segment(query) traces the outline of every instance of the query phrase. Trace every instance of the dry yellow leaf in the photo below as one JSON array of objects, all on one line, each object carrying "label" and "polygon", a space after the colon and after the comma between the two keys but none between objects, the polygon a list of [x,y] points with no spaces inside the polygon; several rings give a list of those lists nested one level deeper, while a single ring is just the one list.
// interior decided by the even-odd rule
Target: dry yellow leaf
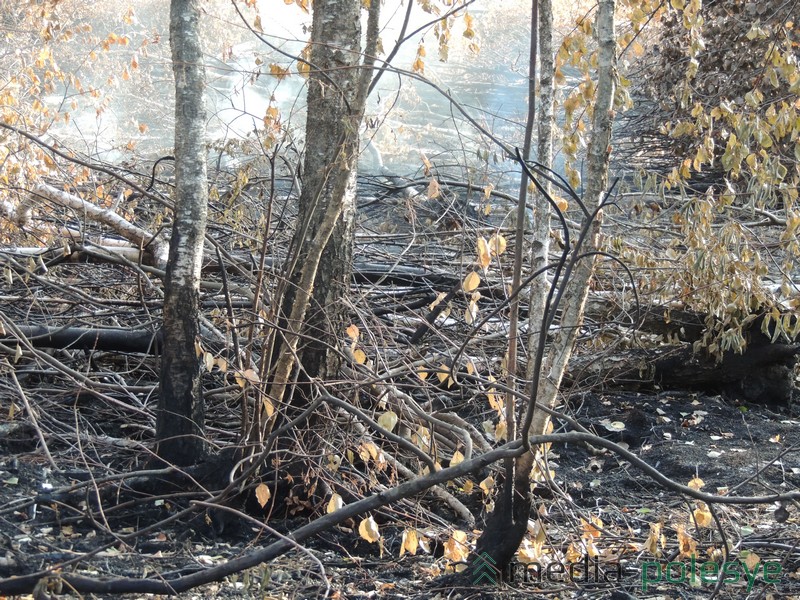
[{"label": "dry yellow leaf", "polygon": [[443,363],[439,365],[439,369],[437,372],[437,377],[440,383],[443,384],[447,382],[449,388],[452,384],[452,379],[450,376],[450,367]]},{"label": "dry yellow leaf", "polygon": [[687,485],[691,488],[696,490],[700,490],[705,484],[705,482],[701,479],[698,477],[696,477],[689,481]]},{"label": "dry yellow leaf", "polygon": [[254,369],[248,369],[244,371],[236,371],[235,377],[237,384],[243,389],[248,383],[253,384],[259,383],[259,379],[257,374]]},{"label": "dry yellow leaf", "polygon": [[353,351],[353,356],[355,361],[359,364],[364,364],[366,361],[366,355],[365,353],[362,349],[358,348]]},{"label": "dry yellow leaf", "polygon": [[494,432],[495,439],[499,441],[502,440],[507,440],[507,424],[504,419],[499,421],[496,426]]},{"label": "dry yellow leaf", "polygon": [[749,569],[752,573],[760,561],[760,558],[755,552],[749,551],[744,558],[744,562],[748,569]]},{"label": "dry yellow leaf", "polygon": [[505,237],[499,234],[495,234],[490,237],[488,244],[491,252],[493,256],[498,256],[502,255],[505,251],[507,246],[507,241]]},{"label": "dry yellow leaf", "polygon": [[431,179],[428,186],[427,193],[427,197],[430,199],[434,199],[440,196],[441,192],[439,183],[435,179]]},{"label": "dry yellow leaf", "polygon": [[255,489],[256,498],[261,508],[264,508],[267,503],[271,497],[271,493],[269,488],[265,483],[260,483]]},{"label": "dry yellow leaf", "polygon": [[650,523],[650,532],[648,538],[642,545],[642,549],[654,556],[659,556],[660,554],[658,547],[661,540],[661,523]]},{"label": "dry yellow leaf", "polygon": [[386,430],[392,432],[398,420],[398,416],[395,412],[391,411],[387,411],[381,414],[377,420],[378,424]]},{"label": "dry yellow leaf", "polygon": [[[427,157],[422,153],[421,158],[424,168],[424,175],[429,176],[432,165]],[[424,46],[420,46],[421,52],[420,56],[425,56],[424,50]]]},{"label": "dry yellow leaf", "polygon": [[400,554],[401,558],[405,552],[415,555],[419,544],[419,540],[418,535],[415,529],[408,529],[403,532],[401,543]]},{"label": "dry yellow leaf", "polygon": [[290,73],[289,69],[285,69],[274,63],[269,65],[270,74],[275,77],[279,80],[281,80],[288,76]]},{"label": "dry yellow leaf", "polygon": [[503,399],[499,397],[496,392],[495,388],[491,388],[487,393],[487,399],[490,407],[497,411],[498,417],[502,417],[504,413],[504,406]]},{"label": "dry yellow leaf", "polygon": [[353,341],[358,340],[360,333],[359,328],[355,324],[351,324],[346,328],[346,333]]},{"label": "dry yellow leaf", "polygon": [[262,398],[262,406],[265,413],[268,418],[272,417],[275,411],[274,405],[268,397]]},{"label": "dry yellow leaf", "polygon": [[341,465],[342,461],[342,457],[337,454],[330,454],[327,458],[327,469],[332,472],[337,472]]},{"label": "dry yellow leaf", "polygon": [[329,514],[334,512],[344,506],[343,500],[339,494],[333,494],[333,495],[328,503],[327,508],[327,513]]},{"label": "dry yellow leaf", "polygon": [[538,561],[541,556],[541,550],[537,545],[532,543],[529,539],[524,538],[517,552],[516,557],[519,562],[523,564],[532,564]]},{"label": "dry yellow leaf", "polygon": [[376,543],[380,538],[379,528],[374,520],[371,516],[363,520],[362,520],[358,528],[359,534],[363,539],[371,543]]},{"label": "dry yellow leaf", "polygon": [[465,321],[468,325],[472,325],[477,319],[478,307],[476,302],[473,301],[468,304],[464,314]]},{"label": "dry yellow leaf", "polygon": [[681,557],[690,558],[696,555],[696,550],[697,542],[688,534],[687,534],[683,525],[678,525],[677,532],[679,547],[679,556]]},{"label": "dry yellow leaf", "polygon": [[477,239],[477,253],[478,263],[485,271],[491,262],[491,256],[488,243],[486,239],[482,236]]},{"label": "dry yellow leaf", "polygon": [[481,279],[477,272],[473,271],[467,275],[462,284],[462,289],[468,293],[474,291],[481,284]]},{"label": "dry yellow leaf", "polygon": [[443,292],[439,294],[438,294],[437,298],[429,305],[429,310],[432,310],[446,298],[447,294],[448,293]]},{"label": "dry yellow leaf", "polygon": [[461,562],[466,561],[469,555],[469,548],[467,542],[467,534],[459,530],[455,530],[447,541],[444,546],[444,557],[449,560],[455,562]]},{"label": "dry yellow leaf", "polygon": [[707,528],[712,526],[713,518],[711,513],[705,504],[701,502],[697,505],[699,506],[694,510],[693,514],[698,526]]},{"label": "dry yellow leaf", "polygon": [[590,538],[599,539],[602,535],[601,530],[603,526],[603,522],[599,517],[593,516],[590,522],[582,518],[581,521],[583,532],[583,536],[586,540]]},{"label": "dry yellow leaf", "polygon": [[577,563],[583,556],[583,551],[581,547],[577,544],[575,542],[571,542],[565,554],[565,558],[568,563]]},{"label": "dry yellow leaf", "polygon": [[359,456],[365,461],[369,460],[371,457],[374,461],[380,454],[380,449],[372,442],[366,442],[361,444],[359,448]]},{"label": "dry yellow leaf", "polygon": [[453,455],[450,461],[450,467],[455,466],[459,464],[464,461],[465,457],[464,456],[460,451],[456,450]]}]

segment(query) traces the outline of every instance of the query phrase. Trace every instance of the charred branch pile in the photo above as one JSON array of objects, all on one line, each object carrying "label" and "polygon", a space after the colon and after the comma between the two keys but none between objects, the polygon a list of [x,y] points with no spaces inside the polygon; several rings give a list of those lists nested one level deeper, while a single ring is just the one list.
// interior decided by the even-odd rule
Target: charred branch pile
[{"label": "charred branch pile", "polygon": [[[763,316],[753,320],[744,332],[747,344],[741,353],[729,350],[717,355],[710,355],[704,350],[697,351],[697,344],[707,326],[707,315],[661,307],[653,307],[643,311],[638,333],[633,333],[623,349],[613,349],[603,353],[590,355],[584,354],[573,357],[566,379],[570,385],[597,389],[658,390],[693,390],[724,395],[732,399],[777,405],[791,405],[795,388],[794,377],[800,346],[796,341],[762,331],[764,322]],[[613,304],[596,297],[589,311],[596,319],[608,318]],[[642,337],[649,337],[651,344],[642,343]]]}]

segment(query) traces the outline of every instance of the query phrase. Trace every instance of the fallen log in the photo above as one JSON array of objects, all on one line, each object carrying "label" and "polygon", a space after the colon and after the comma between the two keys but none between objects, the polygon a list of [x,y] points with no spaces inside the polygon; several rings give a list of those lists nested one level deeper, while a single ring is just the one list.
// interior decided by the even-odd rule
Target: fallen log
[{"label": "fallen log", "polygon": [[601,355],[574,355],[565,378],[565,384],[598,389],[653,390],[694,390],[721,394],[733,399],[777,405],[789,405],[794,388],[794,369],[800,349],[800,345],[785,343],[751,343],[741,355],[729,351],[723,355],[721,362],[707,355],[693,352],[692,344],[685,343],[650,349],[632,349]]},{"label": "fallen log", "polygon": [[[20,333],[35,347],[86,350],[109,351],[156,354],[159,343],[159,336],[157,332],[143,329],[125,329],[35,326],[18,326]],[[16,343],[17,339],[12,336],[0,335],[0,342],[5,344]]]}]

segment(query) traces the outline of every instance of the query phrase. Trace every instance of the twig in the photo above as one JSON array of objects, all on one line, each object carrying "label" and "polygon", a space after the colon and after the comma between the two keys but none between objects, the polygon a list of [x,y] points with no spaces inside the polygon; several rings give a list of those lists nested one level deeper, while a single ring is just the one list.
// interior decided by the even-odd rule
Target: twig
[{"label": "twig", "polygon": [[3,360],[9,368],[8,370],[19,395],[23,402],[27,413],[39,440],[42,449],[47,459],[54,471],[59,470],[49,450],[43,433],[39,425],[35,412],[31,406],[23,388],[20,384],[14,368],[9,364],[7,359]]}]

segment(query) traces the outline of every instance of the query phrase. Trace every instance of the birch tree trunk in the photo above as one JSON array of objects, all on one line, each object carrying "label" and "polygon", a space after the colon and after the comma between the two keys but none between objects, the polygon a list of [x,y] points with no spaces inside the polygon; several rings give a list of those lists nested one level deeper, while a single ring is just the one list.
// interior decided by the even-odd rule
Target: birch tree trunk
[{"label": "birch tree trunk", "polygon": [[172,0],[170,7],[170,37],[175,85],[175,176],[176,192],[174,221],[166,270],[163,318],[163,353],[161,361],[156,431],[157,453],[163,460],[179,465],[187,465],[196,461],[204,452],[204,405],[202,397],[199,360],[196,351],[196,344],[199,339],[199,281],[207,214],[207,186],[205,133],[206,115],[204,96],[206,82],[203,49],[199,27],[200,0]]},{"label": "birch tree trunk", "polygon": [[[616,86],[616,43],[614,19],[615,0],[599,0],[596,28],[598,43],[598,83],[596,100],[593,109],[592,136],[588,149],[588,166],[587,183],[583,197],[584,203],[589,211],[595,210],[602,201],[607,188],[611,135],[613,120],[613,103]],[[551,408],[555,406],[559,387],[583,319],[584,308],[595,266],[595,256],[580,259],[573,271],[569,287],[562,300],[561,307],[562,311],[561,326],[555,336],[543,368],[543,374],[538,388],[537,401]],[[598,248],[602,214],[598,214],[592,223],[588,243],[579,251],[583,253],[590,252]],[[534,411],[531,426],[525,434],[534,436],[545,431],[549,419],[544,411]]]},{"label": "birch tree trunk", "polygon": [[297,227],[294,234],[287,275],[288,282],[282,302],[283,336],[276,345],[275,362],[266,403],[282,403],[298,356],[305,376],[325,378],[338,371],[337,340],[344,331],[345,297],[349,290],[352,262],[355,215],[355,183],[359,146],[359,128],[363,117],[378,37],[379,2],[370,2],[366,48],[362,65],[360,0],[316,0],[314,4],[310,62],[312,66],[309,84],[305,158]]},{"label": "birch tree trunk", "polygon": [[[553,22],[552,0],[539,0],[539,100],[537,158],[538,162],[548,169],[552,167],[552,147],[554,120],[554,79]],[[529,359],[527,365],[526,380],[530,382],[533,378],[533,370],[535,362],[532,358],[537,352],[540,335],[546,336],[548,332],[540,330],[545,311],[546,300],[549,289],[549,280],[547,274],[543,274],[532,281],[530,292],[528,350]],[[531,271],[536,272],[548,263],[550,244],[550,205],[542,194],[537,193],[533,200],[533,223],[531,253]],[[551,184],[545,180],[542,184],[549,195],[551,192]],[[531,390],[526,390],[529,396]]]},{"label": "birch tree trunk", "polygon": [[[484,531],[477,542],[472,567],[473,574],[489,561],[501,574],[513,558],[526,531],[531,507],[530,472],[534,456],[532,449],[516,458],[511,481],[507,478],[494,510],[488,517]],[[616,42],[614,32],[614,0],[600,0],[597,21],[599,47],[598,74],[598,93],[593,115],[593,131],[589,149],[589,179],[584,196],[585,205],[593,208],[599,206],[607,186],[613,99],[615,87]],[[541,379],[538,397],[551,406],[555,404],[557,390],[572,349],[582,317],[590,280],[594,271],[594,258],[586,258],[577,263],[563,301],[562,326],[551,347],[547,362],[544,366],[546,376]],[[545,429],[547,421],[543,411],[534,412],[532,402],[537,396],[532,394],[531,401],[519,434],[525,436]],[[591,251],[598,246],[600,218],[591,221],[592,229],[586,244],[579,252]],[[552,61],[552,47],[546,55]],[[532,0],[535,14],[537,0]]]},{"label": "birch tree trunk", "polygon": [[[337,205],[336,223],[324,247],[313,285],[312,295],[304,330],[313,336],[302,349],[302,366],[310,377],[323,377],[336,366],[328,363],[327,344],[334,343],[335,332],[331,330],[342,311],[342,299],[348,290],[352,260],[355,206],[356,163],[358,158],[358,129],[361,121],[350,120],[351,104],[356,101],[361,55],[361,3],[355,0],[318,0],[314,2],[311,62],[325,73],[314,73],[309,83],[305,159],[303,171],[303,188],[299,202],[299,221],[293,243],[293,248],[300,248],[300,257],[289,279],[294,285],[300,281],[300,271],[307,263],[307,247],[320,235],[323,224],[321,220],[328,206]],[[344,177],[344,186],[335,184]]]}]

